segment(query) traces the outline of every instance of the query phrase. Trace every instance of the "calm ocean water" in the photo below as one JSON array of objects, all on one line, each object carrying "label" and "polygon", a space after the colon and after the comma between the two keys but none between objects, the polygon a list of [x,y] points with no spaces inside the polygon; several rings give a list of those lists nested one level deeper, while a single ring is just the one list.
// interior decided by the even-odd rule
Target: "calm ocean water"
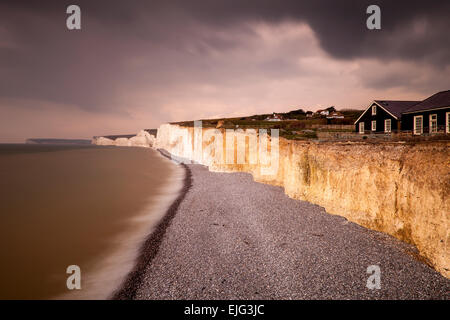
[{"label": "calm ocean water", "polygon": [[[0,299],[27,299],[74,298],[101,299],[106,298],[115,290],[132,267],[141,243],[163,215],[166,209],[177,195],[182,183],[182,171],[155,151],[143,148],[82,146],[18,145],[0,145]],[[66,281],[70,275],[65,272],[69,265],[78,265],[81,270],[81,290],[67,290]]]}]

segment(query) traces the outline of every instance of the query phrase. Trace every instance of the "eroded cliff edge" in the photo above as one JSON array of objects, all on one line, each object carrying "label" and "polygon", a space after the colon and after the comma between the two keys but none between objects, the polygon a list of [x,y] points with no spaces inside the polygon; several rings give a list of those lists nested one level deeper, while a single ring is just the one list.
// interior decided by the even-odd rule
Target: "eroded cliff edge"
[{"label": "eroded cliff edge", "polygon": [[[428,259],[438,271],[450,278],[449,231],[450,201],[448,196],[450,189],[450,162],[448,142],[432,142],[413,144],[387,143],[378,144],[366,143],[317,143],[279,139],[279,157],[278,168],[275,174],[264,175],[261,171],[262,164],[257,149],[249,147],[249,142],[255,134],[243,131],[232,133],[237,137],[243,135],[246,142],[245,151],[245,164],[228,164],[216,161],[217,149],[211,146],[220,131],[223,138],[221,142],[224,155],[227,149],[236,147],[237,138],[231,146],[226,144],[226,132],[215,129],[201,129],[187,128],[171,124],[166,124],[159,127],[155,147],[164,149],[176,156],[186,158],[208,166],[210,170],[226,172],[241,171],[251,173],[256,181],[284,187],[285,193],[290,197],[307,201],[323,206],[329,213],[340,215],[363,226],[390,234],[417,247],[421,255]],[[247,164],[252,156],[258,159],[257,164]],[[237,156],[234,151],[235,161]]]}]

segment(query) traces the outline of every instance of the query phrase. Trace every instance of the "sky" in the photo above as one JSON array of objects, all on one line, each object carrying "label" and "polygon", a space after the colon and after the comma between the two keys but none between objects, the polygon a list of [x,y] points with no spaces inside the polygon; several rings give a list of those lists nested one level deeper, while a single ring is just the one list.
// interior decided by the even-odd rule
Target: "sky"
[{"label": "sky", "polygon": [[[90,138],[95,135],[135,133],[144,128],[155,128],[166,122],[280,112],[297,109],[312,110],[328,107],[365,109],[372,100],[421,100],[439,91],[450,89],[450,43],[448,33],[450,29],[450,1],[381,1],[347,0],[335,1],[269,0],[174,0],[157,1],[49,0],[31,1],[1,0],[0,5],[0,142],[22,142],[27,138]],[[371,30],[366,28],[366,7],[375,3],[381,8],[381,30]],[[76,3],[81,9],[81,30],[68,30],[66,26],[66,7]]]}]

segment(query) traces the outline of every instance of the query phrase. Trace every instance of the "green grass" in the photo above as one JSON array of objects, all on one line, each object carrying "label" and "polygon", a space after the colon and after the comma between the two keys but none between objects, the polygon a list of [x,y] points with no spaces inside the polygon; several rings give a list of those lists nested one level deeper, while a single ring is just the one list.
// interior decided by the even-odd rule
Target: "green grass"
[{"label": "green grass", "polygon": [[[317,135],[316,131],[325,132],[351,132],[355,129],[341,129],[323,128],[317,129],[312,126],[325,126],[328,124],[345,125],[352,124],[362,111],[360,110],[346,109],[339,111],[345,115],[345,119],[334,119],[329,121],[324,117],[316,116],[309,118],[302,114],[297,114],[295,110],[290,113],[278,113],[298,120],[272,121],[263,120],[270,114],[255,115],[246,117],[211,119],[202,119],[202,126],[205,128],[216,128],[221,121],[220,129],[279,129],[281,137],[293,140],[300,140],[317,139]],[[194,127],[194,121],[185,121],[173,123],[183,126],[190,127]],[[270,135],[270,130],[267,131]]]}]

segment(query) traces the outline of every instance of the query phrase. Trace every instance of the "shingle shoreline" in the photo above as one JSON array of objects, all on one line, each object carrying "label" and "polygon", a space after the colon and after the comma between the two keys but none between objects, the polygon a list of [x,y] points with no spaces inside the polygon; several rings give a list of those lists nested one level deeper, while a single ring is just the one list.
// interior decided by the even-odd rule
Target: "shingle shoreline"
[{"label": "shingle shoreline", "polygon": [[[191,186],[192,181],[191,177],[191,173],[188,167],[184,164],[180,164],[185,170],[185,177],[183,182],[183,186],[178,196],[169,208],[163,218],[155,229],[144,242],[142,246],[134,268],[128,275],[121,287],[113,293],[111,298],[115,300],[130,300],[135,298],[137,290],[142,281],[146,268],[152,261],[157,254],[162,240],[167,229],[175,215],[180,204]],[[163,156],[169,157],[165,152],[160,151]]]},{"label": "shingle shoreline", "polygon": [[[414,248],[388,235],[361,227],[339,216],[327,214],[322,207],[287,197],[282,188],[254,182],[249,173],[214,173],[200,165],[185,165],[187,174],[183,191],[156,232],[151,235],[143,247],[141,257],[126,283],[115,295],[115,299],[449,299],[450,281],[413,256]],[[381,273],[381,289],[369,290],[366,286],[368,277],[367,268],[372,265],[380,266]]]}]

